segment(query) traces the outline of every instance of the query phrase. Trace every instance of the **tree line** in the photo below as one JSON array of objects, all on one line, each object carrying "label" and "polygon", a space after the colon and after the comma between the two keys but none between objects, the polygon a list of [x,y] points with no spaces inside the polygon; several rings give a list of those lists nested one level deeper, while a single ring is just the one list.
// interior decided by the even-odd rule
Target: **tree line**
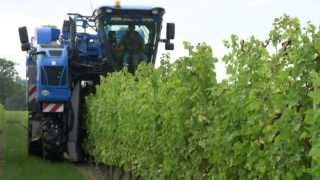
[{"label": "tree line", "polygon": [[15,63],[11,61],[4,58],[0,58],[0,104],[1,104],[8,110],[25,110],[26,108],[26,97],[25,92],[26,84],[26,80],[20,79],[22,78],[18,76],[17,70],[15,68]]}]

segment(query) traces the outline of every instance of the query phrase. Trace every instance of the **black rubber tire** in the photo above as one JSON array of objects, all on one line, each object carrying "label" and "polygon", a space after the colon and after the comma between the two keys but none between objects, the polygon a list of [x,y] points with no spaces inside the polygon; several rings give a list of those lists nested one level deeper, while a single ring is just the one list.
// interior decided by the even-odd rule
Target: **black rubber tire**
[{"label": "black rubber tire", "polygon": [[41,138],[42,150],[42,158],[46,160],[56,161],[60,161],[63,160],[64,145],[61,142],[61,140],[59,141],[61,135],[58,130],[58,126],[57,124],[53,124],[55,123],[53,118],[51,117],[47,119],[44,119],[45,123],[42,126],[42,134]]},{"label": "black rubber tire", "polygon": [[32,156],[34,156],[41,157],[42,155],[42,144],[41,140],[33,141],[32,140],[32,128],[30,124],[28,127],[28,145],[27,143],[28,149],[28,154]]},{"label": "black rubber tire", "polygon": [[44,143],[42,143],[42,158],[46,160],[55,161],[62,161],[63,159],[63,153],[60,149],[59,147],[53,147],[48,144]]},{"label": "black rubber tire", "polygon": [[36,141],[32,142],[28,142],[28,151],[29,155],[40,157],[42,156],[42,146],[41,141]]}]

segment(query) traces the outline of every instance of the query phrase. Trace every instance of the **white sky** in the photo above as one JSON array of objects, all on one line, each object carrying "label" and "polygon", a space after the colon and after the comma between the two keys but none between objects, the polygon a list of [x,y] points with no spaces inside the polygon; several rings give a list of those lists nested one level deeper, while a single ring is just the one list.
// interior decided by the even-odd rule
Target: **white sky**
[{"label": "white sky", "polygon": [[[184,54],[182,41],[190,41],[194,43],[202,42],[206,42],[212,46],[216,56],[221,57],[225,52],[222,42],[222,40],[229,38],[232,33],[238,34],[242,37],[247,37],[254,35],[262,38],[266,37],[271,27],[274,18],[287,14],[298,17],[304,22],[311,21],[316,24],[320,24],[320,16],[319,12],[320,6],[320,0],[223,0],[218,1],[214,0],[197,0],[195,1],[187,0],[122,0],[122,5],[152,5],[161,6],[166,9],[165,22],[176,22],[176,38],[175,42],[176,50],[172,53],[175,58]],[[56,25],[60,28],[67,12],[75,12],[90,15],[92,14],[92,9],[90,3],[95,8],[102,5],[109,5],[114,4],[114,0],[15,0],[1,0],[0,5],[0,43],[0,57],[12,60],[18,64],[17,68],[21,76],[24,77],[25,71],[25,53],[20,51],[20,45],[17,31],[18,27],[26,25],[29,31],[29,36],[33,35],[35,27],[43,25]],[[224,77],[224,68],[222,64],[217,66],[218,78]],[[159,58],[163,50],[162,49],[158,55]]]}]

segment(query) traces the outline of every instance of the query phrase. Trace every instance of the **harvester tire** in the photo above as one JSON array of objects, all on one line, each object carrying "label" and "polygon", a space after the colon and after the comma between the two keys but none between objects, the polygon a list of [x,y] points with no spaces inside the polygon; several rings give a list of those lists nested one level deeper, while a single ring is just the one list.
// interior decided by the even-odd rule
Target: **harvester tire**
[{"label": "harvester tire", "polygon": [[32,156],[34,156],[41,157],[42,153],[42,144],[41,140],[32,141],[32,128],[30,124],[28,127],[28,154]]}]

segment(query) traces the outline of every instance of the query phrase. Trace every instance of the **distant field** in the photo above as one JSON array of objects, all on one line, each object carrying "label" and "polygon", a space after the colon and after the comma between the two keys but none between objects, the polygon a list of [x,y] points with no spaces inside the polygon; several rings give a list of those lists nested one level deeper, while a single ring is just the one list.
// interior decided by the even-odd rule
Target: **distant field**
[{"label": "distant field", "polygon": [[9,180],[77,180],[85,180],[76,167],[69,163],[54,163],[46,161],[33,157],[28,156],[26,146],[27,137],[26,124],[27,114],[24,112],[6,112],[4,118],[0,118],[0,127],[2,131],[0,134],[0,148],[3,148],[0,151],[0,179]]}]

